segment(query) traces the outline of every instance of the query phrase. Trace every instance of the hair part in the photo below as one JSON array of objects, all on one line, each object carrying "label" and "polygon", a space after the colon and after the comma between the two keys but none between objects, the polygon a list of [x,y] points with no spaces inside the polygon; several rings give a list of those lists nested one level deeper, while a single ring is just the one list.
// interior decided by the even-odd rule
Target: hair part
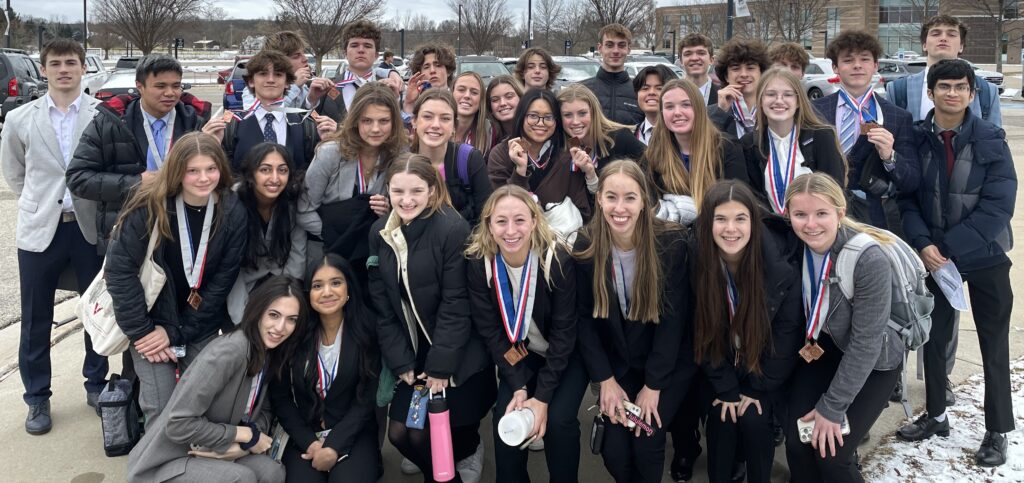
[{"label": "hair part", "polygon": [[639,71],[632,81],[633,88],[635,94],[638,94],[645,84],[648,76],[653,75],[657,76],[663,85],[672,80],[677,79],[676,74],[664,64],[658,64],[645,67]]},{"label": "hair part", "polygon": [[627,27],[620,23],[614,23],[603,26],[599,31],[598,36],[599,42],[603,43],[606,37],[611,38],[609,39],[621,38],[631,43],[633,36],[631,32]]},{"label": "hair part", "polygon": [[[249,342],[249,352],[246,367],[246,375],[253,378],[262,370],[266,371],[263,375],[278,379],[287,365],[307,330],[309,315],[308,303],[298,281],[285,275],[275,275],[260,283],[252,292],[243,313],[241,322],[232,330],[241,330]],[[270,307],[278,300],[291,297],[298,301],[299,311],[292,333],[277,348],[269,349],[265,346],[261,333],[261,327],[263,319]]]}]

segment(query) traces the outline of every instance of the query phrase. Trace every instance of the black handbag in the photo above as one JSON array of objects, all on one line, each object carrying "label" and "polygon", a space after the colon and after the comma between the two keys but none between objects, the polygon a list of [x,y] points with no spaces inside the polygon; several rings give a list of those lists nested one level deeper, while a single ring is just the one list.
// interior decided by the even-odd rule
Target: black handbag
[{"label": "black handbag", "polygon": [[606,426],[607,423],[601,414],[598,414],[594,416],[590,437],[590,449],[593,455],[597,455],[601,454]]}]

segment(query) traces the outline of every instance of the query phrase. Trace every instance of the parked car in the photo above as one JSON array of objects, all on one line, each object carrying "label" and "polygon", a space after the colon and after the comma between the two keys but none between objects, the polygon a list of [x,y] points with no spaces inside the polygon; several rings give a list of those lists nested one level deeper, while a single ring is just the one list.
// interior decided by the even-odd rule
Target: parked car
[{"label": "parked car", "polygon": [[114,71],[121,70],[130,70],[134,71],[137,67],[140,59],[140,57],[129,57],[125,56],[118,59],[115,65]]},{"label": "parked car", "polygon": [[94,97],[102,101],[106,101],[115,96],[125,94],[137,94],[135,78],[136,75],[134,71],[126,70],[121,70],[113,73],[108,79],[94,95]]},{"label": "parked car", "polygon": [[592,59],[580,56],[555,56],[553,59],[555,63],[559,64],[562,69],[552,89],[556,92],[566,85],[596,76],[600,69],[600,63]]},{"label": "parked car", "polygon": [[[829,59],[815,58],[811,58],[802,80],[803,86],[809,98],[813,100],[830,95],[838,91],[839,85],[839,76],[832,70],[832,63]],[[872,82],[875,86],[875,92],[884,95],[884,89],[881,83],[882,77],[876,73],[872,78]]]},{"label": "parked car", "polygon": [[923,63],[910,62],[888,59],[880,59],[878,72],[881,77],[880,81],[883,86],[888,83],[903,77],[911,75],[921,71],[924,67]]},{"label": "parked car", "polygon": [[[392,63],[395,69],[403,78],[407,78],[408,74],[409,66],[407,60],[394,55]],[[383,62],[383,56],[379,56],[374,62],[374,67],[379,67]]]},{"label": "parked car", "polygon": [[[2,122],[10,111],[45,94],[47,87],[46,82],[37,63],[28,56],[24,51],[17,49],[0,49],[0,82],[4,83],[0,87],[0,122]],[[2,86],[7,86],[4,90]]]},{"label": "parked car", "polygon": [[322,72],[321,76],[329,79],[333,79],[337,74],[341,70],[347,68],[348,62],[347,60],[342,60],[336,64],[329,64],[325,60],[323,72]]},{"label": "parked car", "polygon": [[485,85],[492,78],[499,75],[506,75],[511,73],[503,62],[496,57],[492,56],[461,56],[456,58],[456,76],[464,72],[470,71],[475,72],[483,78]]},{"label": "parked car", "polygon": [[82,91],[86,94],[91,95],[98,92],[111,75],[104,67],[101,59],[98,55],[92,54],[88,54],[85,59],[86,73],[82,80]]},{"label": "parked car", "polygon": [[236,110],[243,109],[242,96],[243,91],[246,87],[243,76],[246,74],[245,65],[247,61],[251,56],[239,56],[237,59],[230,75],[225,78],[225,85],[223,107],[227,110]]}]

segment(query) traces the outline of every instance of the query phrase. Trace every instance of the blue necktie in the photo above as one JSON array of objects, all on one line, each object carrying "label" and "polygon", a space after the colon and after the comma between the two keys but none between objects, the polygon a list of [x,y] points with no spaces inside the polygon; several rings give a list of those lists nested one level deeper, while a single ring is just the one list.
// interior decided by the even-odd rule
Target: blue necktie
[{"label": "blue necktie", "polygon": [[859,117],[855,110],[846,105],[845,113],[842,122],[840,137],[840,141],[843,152],[848,154],[856,142],[859,137],[860,127]]},{"label": "blue necktie", "polygon": [[[166,125],[165,121],[161,119],[157,119],[151,125],[154,141],[154,143],[161,160],[165,158],[166,140],[163,131]],[[147,170],[151,171],[155,171],[159,169],[157,162],[153,155],[152,150],[147,150]]]},{"label": "blue necktie", "polygon": [[277,143],[278,141],[276,132],[274,128],[275,116],[271,113],[267,113],[265,116],[265,123],[263,131],[264,141],[269,142]]}]

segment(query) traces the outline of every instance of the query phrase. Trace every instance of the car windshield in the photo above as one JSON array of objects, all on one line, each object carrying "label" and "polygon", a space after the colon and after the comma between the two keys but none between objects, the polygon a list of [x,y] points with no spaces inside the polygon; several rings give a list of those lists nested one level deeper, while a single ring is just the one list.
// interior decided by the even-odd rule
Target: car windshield
[{"label": "car windshield", "polygon": [[485,78],[508,74],[509,73],[506,67],[501,62],[472,62],[470,63],[462,63],[459,67],[459,73],[471,71],[476,73]]},{"label": "car windshield", "polygon": [[563,80],[574,82],[579,81],[596,76],[600,68],[599,64],[595,63],[561,63],[562,70],[559,78]]},{"label": "car windshield", "polygon": [[120,69],[134,69],[137,67],[139,60],[138,58],[120,58],[116,63],[115,68]]}]

